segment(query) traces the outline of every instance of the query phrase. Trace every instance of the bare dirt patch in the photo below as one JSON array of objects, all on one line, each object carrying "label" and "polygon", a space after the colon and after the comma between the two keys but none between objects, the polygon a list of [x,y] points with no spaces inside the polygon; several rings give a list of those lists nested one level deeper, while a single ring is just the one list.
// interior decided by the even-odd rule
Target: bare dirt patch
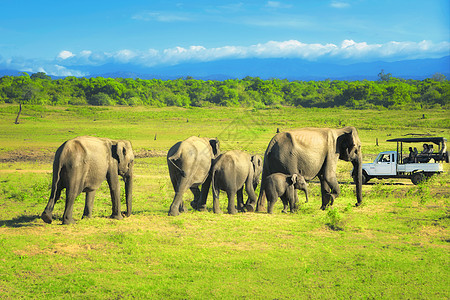
[{"label": "bare dirt patch", "polygon": [[19,150],[15,150],[4,152],[0,152],[0,163],[28,162],[36,162],[49,163],[53,161],[54,157],[54,152],[50,151],[47,149],[21,149]]},{"label": "bare dirt patch", "polygon": [[[53,162],[55,153],[47,149],[18,149],[10,151],[0,152],[0,163],[30,162],[50,163]],[[166,156],[166,151],[143,149],[135,151],[135,158],[161,157]]]},{"label": "bare dirt patch", "polygon": [[133,152],[135,152],[135,157],[138,158],[159,157],[161,157],[166,156],[167,152],[168,151],[156,150],[141,149]]}]

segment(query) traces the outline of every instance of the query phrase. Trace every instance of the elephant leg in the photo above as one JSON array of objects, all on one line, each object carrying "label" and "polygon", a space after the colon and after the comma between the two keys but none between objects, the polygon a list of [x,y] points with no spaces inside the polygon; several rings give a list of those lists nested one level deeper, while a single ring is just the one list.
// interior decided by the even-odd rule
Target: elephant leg
[{"label": "elephant leg", "polygon": [[329,193],[330,189],[328,185],[321,176],[320,178],[321,190],[322,204],[321,209],[324,210],[325,210],[330,200],[330,195]]},{"label": "elephant leg", "polygon": [[242,212],[244,211],[243,194],[243,187],[237,191],[237,210]]},{"label": "elephant leg", "polygon": [[196,209],[200,211],[204,211],[206,210],[206,206],[207,198],[209,191],[212,179],[211,175],[210,173],[205,181],[202,185],[201,190],[201,194],[198,202],[197,203],[197,207]]},{"label": "elephant leg", "polygon": [[260,194],[259,198],[257,202],[256,209],[257,212],[263,212],[265,210],[266,200],[266,195],[264,194]]},{"label": "elephant leg", "polygon": [[293,205],[296,206],[298,205],[299,201],[297,190],[294,189],[293,194],[294,194],[293,197],[294,195],[293,201]]},{"label": "elephant leg", "polygon": [[91,218],[92,216],[93,206],[95,194],[96,191],[92,191],[90,192],[86,192],[85,208],[84,209],[83,218]]},{"label": "elephant leg", "polygon": [[217,214],[221,214],[222,212],[220,206],[220,202],[219,200],[220,190],[218,189],[217,188],[215,192],[213,192],[213,212]]},{"label": "elephant leg", "polygon": [[41,215],[42,220],[46,223],[51,224],[52,222],[52,211],[53,213],[55,203],[60,199],[62,188],[59,184],[54,190],[52,189],[50,197],[46,207]]},{"label": "elephant leg", "polygon": [[336,177],[334,177],[329,180],[329,181],[327,180],[328,185],[329,185],[331,190],[330,193],[331,197],[330,201],[330,205],[333,205],[334,203],[334,199],[338,197],[340,193],[340,188]]},{"label": "elephant leg", "polygon": [[82,191],[79,186],[78,184],[72,186],[71,187],[69,183],[69,187],[66,188],[66,199],[65,208],[63,216],[63,224],[70,224],[75,223],[74,219],[73,218],[73,208],[74,202],[76,198]]},{"label": "elephant leg", "polygon": [[180,208],[183,201],[183,199],[182,199],[184,191],[179,191],[175,193],[174,199],[170,207],[168,215],[171,216],[178,216],[180,213]]},{"label": "elephant leg", "polygon": [[117,174],[108,174],[107,177],[107,181],[109,186],[112,203],[112,211],[111,218],[119,220],[123,219],[120,208],[121,203],[120,200],[120,192],[119,179]]},{"label": "elephant leg", "polygon": [[283,208],[282,213],[287,213],[288,203],[289,202],[286,196],[287,195],[283,195],[279,198],[281,198],[283,204]]},{"label": "elephant leg", "polygon": [[180,214],[180,209],[183,209],[184,212],[183,198],[183,194],[187,191],[188,187],[187,181],[182,178],[178,185],[175,189],[175,194],[174,199],[170,207],[168,215],[171,216],[176,216]]},{"label": "elephant leg", "polygon": [[[322,204],[321,209],[325,210],[328,205],[332,205],[334,201],[334,198],[338,196],[339,194],[339,187],[336,180],[334,187],[330,187],[329,182],[322,177],[320,178],[321,186]],[[337,186],[337,191],[336,189]]]},{"label": "elephant leg", "polygon": [[298,200],[295,199],[298,199],[297,191],[294,188],[294,198],[289,199],[286,204],[286,207],[288,203],[289,204],[290,212],[293,213],[297,211],[298,207]]},{"label": "elephant leg", "polygon": [[[340,193],[340,188],[336,177],[334,176],[324,176],[324,182],[326,187],[326,200],[328,205],[331,206],[334,204],[334,199],[338,197]],[[322,193],[324,192],[322,189]],[[324,209],[324,208],[325,207],[321,208]]]},{"label": "elephant leg", "polygon": [[187,212],[187,207],[186,209],[185,205],[183,200],[180,204],[179,208],[179,212],[182,213]]},{"label": "elephant leg", "polygon": [[191,187],[190,189],[194,196],[194,200],[191,202],[191,206],[192,208],[197,210],[198,208],[198,204],[200,203],[201,193],[200,188],[198,187]]},{"label": "elephant leg", "polygon": [[237,212],[235,205],[236,190],[230,190],[228,192],[227,190],[228,202],[228,209],[227,209],[229,214],[236,214]]},{"label": "elephant leg", "polygon": [[278,195],[275,191],[269,188],[268,187],[265,192],[267,199],[267,213],[272,214],[274,206],[277,201],[279,196]]},{"label": "elephant leg", "polygon": [[[258,199],[258,198],[255,192],[256,185],[253,184],[251,176],[249,176],[245,185],[245,189],[247,193],[248,197],[248,199],[246,203],[257,203]],[[239,203],[238,204],[239,206]]]}]

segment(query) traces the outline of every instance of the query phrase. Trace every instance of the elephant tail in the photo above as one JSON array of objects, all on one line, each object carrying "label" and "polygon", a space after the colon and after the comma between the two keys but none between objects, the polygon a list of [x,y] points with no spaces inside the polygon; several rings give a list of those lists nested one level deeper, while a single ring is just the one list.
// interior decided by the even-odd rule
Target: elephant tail
[{"label": "elephant tail", "polygon": [[180,156],[177,151],[177,153],[167,158],[169,163],[171,163],[180,173],[182,177],[186,177],[186,173],[175,163],[180,159]]},{"label": "elephant tail", "polygon": [[51,191],[50,200],[53,204],[55,201],[59,183],[61,178],[61,172],[63,167],[62,164],[61,159],[62,153],[64,150],[64,145],[67,143],[64,143],[56,152],[53,164],[53,174]]},{"label": "elephant tail", "polygon": [[218,198],[219,195],[218,190],[216,186],[215,178],[216,170],[214,169],[212,170],[211,179],[211,185],[214,198]]}]

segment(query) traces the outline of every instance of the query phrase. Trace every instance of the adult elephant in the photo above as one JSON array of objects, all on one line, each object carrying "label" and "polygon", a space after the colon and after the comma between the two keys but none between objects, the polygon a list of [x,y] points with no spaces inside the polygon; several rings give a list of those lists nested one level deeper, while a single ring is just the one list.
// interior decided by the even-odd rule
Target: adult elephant
[{"label": "adult elephant", "polygon": [[[356,128],[352,127],[346,127],[341,129],[319,128],[306,128],[285,132],[279,133],[273,137],[269,144],[265,153],[262,177],[262,181],[271,174],[275,173],[294,174],[298,173],[303,175],[307,182],[317,176],[321,184],[322,204],[321,209],[325,209],[329,204],[332,205],[335,198],[339,195],[340,190],[336,176],[336,170],[338,159],[352,162],[354,169],[353,175],[356,186],[356,193],[357,201],[356,206],[360,205],[362,201],[362,162],[361,143]],[[250,203],[246,206],[248,211],[254,211],[256,205],[257,211],[264,211],[265,201],[264,193],[260,193],[257,203]]]},{"label": "adult elephant", "polygon": [[[190,189],[194,195],[194,200],[191,204],[194,209],[200,210],[204,210],[206,206],[206,201],[211,181],[210,171],[213,161],[220,153],[220,147],[218,139],[203,138],[192,136],[183,141],[180,141],[170,148],[167,155],[167,160],[170,177],[175,193],[174,199],[170,207],[169,216],[176,216],[185,211],[184,204],[182,197],[185,192]],[[202,185],[202,189],[200,192],[199,185]]]},{"label": "adult elephant", "polygon": [[[214,213],[220,213],[221,211],[219,203],[219,191],[222,190],[226,191],[228,198],[228,214],[235,214],[239,210],[244,210],[243,195],[244,184],[250,201],[256,201],[255,189],[259,183],[259,177],[262,171],[262,158],[258,155],[251,155],[245,152],[238,150],[231,150],[221,155],[215,162],[211,172],[212,176],[213,202],[213,209]],[[237,194],[237,210],[235,206],[235,198]]]},{"label": "adult elephant", "polygon": [[41,217],[45,223],[52,223],[52,213],[56,201],[60,198],[61,192],[65,187],[66,191],[66,199],[65,208],[63,216],[63,224],[75,223],[72,215],[75,198],[82,192],[86,192],[86,199],[83,217],[91,217],[95,193],[105,179],[109,186],[112,203],[112,218],[117,219],[123,219],[120,207],[120,195],[119,174],[124,180],[125,184],[126,202],[127,210],[124,216],[130,216],[132,208],[132,193],[133,175],[134,155],[130,141],[123,140],[115,140],[86,136],[82,136],[67,141],[58,148],[55,155],[53,166],[53,176],[51,194],[47,205]]}]

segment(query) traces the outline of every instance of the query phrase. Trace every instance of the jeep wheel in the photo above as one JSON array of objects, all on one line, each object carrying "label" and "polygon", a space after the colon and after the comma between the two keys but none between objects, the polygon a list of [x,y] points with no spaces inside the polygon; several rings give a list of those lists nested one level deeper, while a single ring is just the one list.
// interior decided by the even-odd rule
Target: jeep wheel
[{"label": "jeep wheel", "polygon": [[[362,184],[366,184],[370,179],[370,178],[367,174],[367,173],[363,171],[362,174],[361,180]],[[353,177],[353,178],[355,185],[357,181],[355,179],[357,178]]]},{"label": "jeep wheel", "polygon": [[423,173],[421,172],[416,172],[418,173],[414,173],[411,177],[411,180],[414,185],[416,185],[423,181],[425,177]]}]

